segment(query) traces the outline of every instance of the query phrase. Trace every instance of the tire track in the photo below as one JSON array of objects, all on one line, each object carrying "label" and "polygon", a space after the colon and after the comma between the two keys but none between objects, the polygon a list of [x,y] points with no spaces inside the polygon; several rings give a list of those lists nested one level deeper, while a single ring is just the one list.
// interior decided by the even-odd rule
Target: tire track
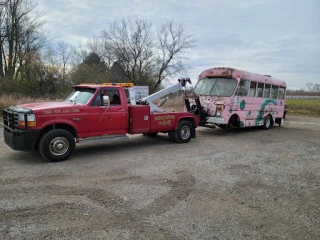
[{"label": "tire track", "polygon": [[[82,233],[86,233],[92,231],[104,231],[108,233],[112,232],[116,229],[129,229],[135,239],[140,237],[156,239],[179,239],[179,237],[173,235],[160,228],[149,223],[148,219],[150,216],[163,214],[188,197],[195,185],[195,178],[187,171],[176,171],[177,180],[150,179],[152,180],[144,179],[138,176],[128,176],[122,175],[105,181],[116,182],[127,181],[136,183],[136,182],[145,184],[170,186],[170,190],[165,194],[156,199],[149,205],[141,209],[137,210],[133,208],[134,204],[133,200],[124,199],[108,191],[94,187],[94,188],[73,187],[54,185],[18,188],[20,192],[31,193],[36,190],[37,194],[42,194],[60,196],[67,196],[80,197],[77,202],[72,198],[67,198],[66,202],[62,202],[40,207],[31,207],[9,211],[0,211],[0,227],[2,234],[10,233],[10,224],[22,226],[26,223],[32,223],[37,226],[43,222],[49,223],[53,221],[55,223],[59,222],[63,226],[70,226],[69,221],[73,218],[74,224],[70,227],[52,231],[48,228],[36,233],[30,233],[26,230],[25,234],[31,238],[61,237],[66,233],[81,237],[81,233],[79,233],[79,225]],[[2,189],[1,193],[4,197],[18,189]],[[36,177],[27,179],[32,182],[37,182]],[[41,180],[50,181],[50,177],[47,179],[40,177]],[[67,177],[61,174],[61,180]],[[56,179],[57,175],[51,177]],[[89,226],[85,224],[88,220]],[[96,175],[94,180],[97,181]],[[8,184],[17,182],[13,181]]]}]

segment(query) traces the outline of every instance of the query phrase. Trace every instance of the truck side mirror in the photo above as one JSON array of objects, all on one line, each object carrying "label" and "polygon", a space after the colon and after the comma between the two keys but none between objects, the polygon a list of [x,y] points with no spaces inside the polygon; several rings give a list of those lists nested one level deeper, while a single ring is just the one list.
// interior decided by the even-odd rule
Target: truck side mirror
[{"label": "truck side mirror", "polygon": [[109,107],[110,105],[110,103],[109,96],[103,96],[103,106],[105,106]]}]

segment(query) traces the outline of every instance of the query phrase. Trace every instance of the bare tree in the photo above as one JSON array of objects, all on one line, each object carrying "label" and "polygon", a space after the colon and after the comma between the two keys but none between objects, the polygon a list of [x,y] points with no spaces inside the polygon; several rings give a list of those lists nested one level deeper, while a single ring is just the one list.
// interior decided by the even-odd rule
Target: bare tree
[{"label": "bare tree", "polygon": [[102,31],[102,36],[105,42],[105,46],[111,54],[113,62],[117,63],[117,67],[127,79],[126,80],[138,85],[147,84],[151,87],[150,91],[153,92],[159,87],[164,79],[179,73],[187,69],[181,62],[183,55],[188,49],[193,47],[194,41],[193,37],[187,34],[181,25],[176,25],[173,21],[169,21],[163,25],[156,35],[151,23],[142,19],[127,20],[123,19],[120,21],[113,21],[106,29]]},{"label": "bare tree", "polygon": [[61,65],[62,79],[64,81],[66,81],[66,77],[68,72],[69,72],[70,68],[68,65],[74,53],[73,48],[67,43],[63,41],[59,41],[61,42],[58,42],[57,52],[56,52],[58,59],[60,67]]},{"label": "bare tree", "polygon": [[305,84],[307,88],[307,91],[311,92],[312,90],[313,92],[314,84],[315,83],[308,82]]},{"label": "bare tree", "polygon": [[12,79],[19,76],[17,75],[22,71],[23,65],[30,63],[38,53],[38,51],[45,45],[45,38],[42,29],[44,23],[41,19],[41,15],[36,12],[36,4],[31,1],[25,0],[5,0],[0,4],[2,8],[1,14],[0,27],[1,31],[0,38],[0,51],[1,55],[0,62],[0,77],[7,76]]},{"label": "bare tree", "polygon": [[103,40],[96,38],[90,38],[87,43],[87,45],[89,52],[93,52],[97,54],[104,62],[107,69],[111,69],[110,68],[112,65],[113,61],[113,57],[111,52],[107,45],[105,44]]},{"label": "bare tree", "polygon": [[141,83],[150,70],[154,70],[153,65],[154,61],[153,56],[154,54],[151,23],[144,20],[137,19],[133,21],[123,19],[120,21],[115,21],[110,24],[107,29],[102,31],[102,35],[105,41],[105,48],[109,50],[112,55],[113,61],[119,63],[120,69],[127,80],[136,84]]},{"label": "bare tree", "polygon": [[189,68],[183,64],[181,60],[184,58],[184,54],[190,49],[194,47],[195,41],[192,35],[188,35],[182,25],[178,25],[173,21],[168,21],[162,25],[160,30],[158,33],[158,40],[159,38],[158,48],[160,49],[160,53],[157,59],[157,77],[155,88],[159,86],[164,79],[171,76],[184,71]]}]

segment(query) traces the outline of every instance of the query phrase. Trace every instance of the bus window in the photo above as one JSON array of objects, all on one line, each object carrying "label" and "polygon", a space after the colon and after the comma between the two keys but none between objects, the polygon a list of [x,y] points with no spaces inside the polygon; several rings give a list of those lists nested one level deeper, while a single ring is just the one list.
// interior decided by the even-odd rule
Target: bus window
[{"label": "bus window", "polygon": [[269,98],[270,96],[270,91],[271,85],[269,84],[265,84],[264,93],[264,98]]},{"label": "bus window", "polygon": [[230,96],[232,95],[237,84],[237,80],[236,79],[222,78],[211,78],[209,79],[206,78],[199,80],[194,90],[195,94],[199,95],[214,96],[218,96],[223,97]]},{"label": "bus window", "polygon": [[257,83],[252,81],[250,84],[250,97],[255,97],[256,93],[256,87]]},{"label": "bus window", "polygon": [[258,97],[263,97],[263,93],[264,85],[263,83],[258,83]]},{"label": "bus window", "polygon": [[202,87],[203,87],[205,81],[203,80],[199,80],[195,87],[194,92],[198,95],[200,95]]},{"label": "bus window", "polygon": [[278,86],[276,86],[272,85],[271,92],[271,98],[273,99],[277,99],[278,91]]},{"label": "bus window", "polygon": [[249,85],[250,81],[248,80],[240,80],[240,83],[239,84],[235,95],[240,96],[246,96],[248,95]]},{"label": "bus window", "polygon": [[281,87],[279,87],[279,95],[278,99],[280,100],[284,100],[285,92],[285,88]]}]

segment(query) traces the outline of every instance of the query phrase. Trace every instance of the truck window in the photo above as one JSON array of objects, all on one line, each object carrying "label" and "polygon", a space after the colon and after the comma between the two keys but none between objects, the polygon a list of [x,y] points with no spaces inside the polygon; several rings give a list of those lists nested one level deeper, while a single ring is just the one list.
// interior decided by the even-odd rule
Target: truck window
[{"label": "truck window", "polygon": [[119,92],[117,89],[107,89],[107,94],[109,97],[111,106],[112,105],[120,105],[121,103]]},{"label": "truck window", "polygon": [[93,95],[94,95],[95,89],[83,88],[75,88],[73,91],[64,101],[68,101],[76,103],[87,104]]}]

